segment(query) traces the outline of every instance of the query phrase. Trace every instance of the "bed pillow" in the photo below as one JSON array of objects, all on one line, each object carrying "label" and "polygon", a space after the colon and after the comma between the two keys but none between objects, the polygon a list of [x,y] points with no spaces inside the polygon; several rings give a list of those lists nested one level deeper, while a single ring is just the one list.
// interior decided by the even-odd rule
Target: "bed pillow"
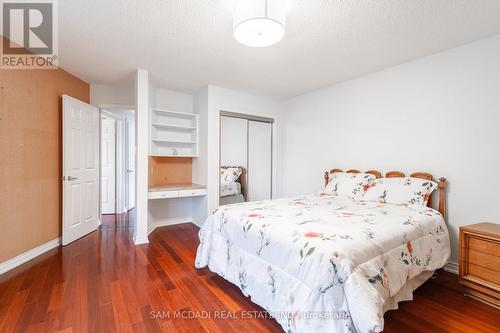
[{"label": "bed pillow", "polygon": [[371,181],[375,180],[375,176],[370,174],[362,173],[351,173],[337,172],[330,175],[330,179],[327,185],[324,190],[324,193],[342,196],[346,196],[354,198],[361,198],[363,195],[366,187]]},{"label": "bed pillow", "polygon": [[363,200],[370,201],[375,201],[383,203],[402,204],[408,204],[427,205],[430,195],[436,188],[438,184],[432,181],[418,178],[407,177],[405,178],[383,178],[377,179],[369,183],[365,188]]},{"label": "bed pillow", "polygon": [[226,184],[234,182],[238,179],[242,172],[242,169],[237,167],[230,167],[226,168],[221,168],[221,172],[220,173],[221,177],[220,182],[221,180],[221,184]]}]

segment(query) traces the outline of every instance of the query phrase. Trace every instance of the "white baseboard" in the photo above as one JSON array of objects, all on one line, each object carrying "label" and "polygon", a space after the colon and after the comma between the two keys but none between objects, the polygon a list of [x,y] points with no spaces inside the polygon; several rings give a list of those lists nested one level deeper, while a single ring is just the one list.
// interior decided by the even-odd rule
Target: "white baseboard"
[{"label": "white baseboard", "polygon": [[159,227],[173,225],[185,223],[191,223],[193,222],[191,218],[182,218],[180,219],[169,219],[161,221],[154,223],[150,223],[148,226],[148,235],[152,232],[157,228]]},{"label": "white baseboard", "polygon": [[459,273],[459,268],[458,263],[452,262],[450,262],[442,269],[450,273],[452,273],[458,275]]},{"label": "white baseboard", "polygon": [[157,226],[155,225],[157,224],[152,223],[148,223],[147,233],[148,235],[152,233],[151,232],[155,230]]},{"label": "white baseboard", "polygon": [[199,219],[193,217],[193,219],[192,223],[199,227],[200,228],[202,227],[203,223],[203,221]]},{"label": "white baseboard", "polygon": [[0,264],[0,275],[1,275],[11,270],[44,253],[59,246],[61,243],[61,238],[57,238],[30,250],[19,255]]},{"label": "white baseboard", "polygon": [[145,236],[133,237],[134,244],[137,245],[145,244],[149,243],[149,239],[148,239],[147,235]]}]

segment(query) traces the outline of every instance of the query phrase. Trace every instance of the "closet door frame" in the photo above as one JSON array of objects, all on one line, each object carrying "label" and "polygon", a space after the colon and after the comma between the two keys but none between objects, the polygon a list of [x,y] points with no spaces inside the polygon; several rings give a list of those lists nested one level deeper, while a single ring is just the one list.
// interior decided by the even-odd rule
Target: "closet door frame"
[{"label": "closet door frame", "polygon": [[[271,124],[271,199],[276,199],[277,187],[277,154],[278,150],[277,143],[279,141],[274,138],[278,135],[278,117],[274,115],[265,114],[249,112],[244,113],[224,110],[219,110],[218,117],[219,131],[219,147],[218,172],[220,172],[221,154],[221,116],[245,119],[251,121],[257,121],[269,123]],[[220,192],[220,178],[218,175],[217,188],[217,206],[219,206]],[[247,150],[247,164],[248,162],[248,148]],[[248,135],[248,122],[247,125],[247,137]],[[248,146],[248,139],[247,144]]]}]

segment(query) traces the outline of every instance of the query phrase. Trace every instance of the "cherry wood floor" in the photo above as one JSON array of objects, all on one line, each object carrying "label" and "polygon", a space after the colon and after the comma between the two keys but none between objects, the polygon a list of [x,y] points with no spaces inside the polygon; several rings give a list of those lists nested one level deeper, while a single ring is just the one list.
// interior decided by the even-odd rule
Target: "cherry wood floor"
[{"label": "cherry wood floor", "polygon": [[[196,270],[193,265],[198,241],[198,228],[191,224],[187,224],[158,228],[150,236],[149,245],[134,246],[132,240],[134,220],[132,213],[116,216],[105,216],[99,230],[63,248],[55,249],[5,274],[0,277],[0,332],[205,332],[283,332],[274,320],[267,318],[233,319],[230,314],[263,310],[241,294],[239,289],[206,269]],[[445,272],[439,272],[437,279],[430,280],[417,290],[413,301],[400,303],[400,310],[391,311],[386,314],[386,332],[498,332],[500,325],[500,311],[463,296],[456,276]],[[195,318],[174,318],[173,313],[189,316],[197,313]]]}]

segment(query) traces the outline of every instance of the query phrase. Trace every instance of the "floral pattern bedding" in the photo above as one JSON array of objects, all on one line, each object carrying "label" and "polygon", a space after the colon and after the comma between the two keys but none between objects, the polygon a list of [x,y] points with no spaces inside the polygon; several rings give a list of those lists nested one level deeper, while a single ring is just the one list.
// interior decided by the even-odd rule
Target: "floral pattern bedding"
[{"label": "floral pattern bedding", "polygon": [[375,180],[375,176],[370,174],[362,173],[351,173],[337,172],[329,175],[329,181],[324,190],[324,192],[328,194],[346,196],[355,198],[359,199],[363,196],[368,186],[371,182]]},{"label": "floral pattern bedding", "polygon": [[221,183],[220,188],[220,197],[224,197],[232,195],[236,195],[241,193],[241,184],[237,182],[230,182],[226,183]]},{"label": "floral pattern bedding", "polygon": [[234,182],[238,179],[242,172],[242,169],[239,167],[221,167],[220,174],[220,179],[221,183],[227,183]]},{"label": "floral pattern bedding", "polygon": [[[358,201],[348,197],[327,195],[311,195],[302,197],[235,204],[221,207],[208,218],[199,233],[200,241],[195,264],[199,268],[207,266],[213,271],[240,287],[242,292],[273,315],[286,332],[378,332],[383,330],[383,314],[402,298],[397,296],[404,290],[409,294],[437,269],[443,267],[449,259],[450,251],[448,231],[441,215],[435,210],[419,205],[400,205]],[[424,280],[415,283],[422,275]]]},{"label": "floral pattern bedding", "polygon": [[410,177],[404,178],[381,178],[369,183],[365,187],[365,192],[361,200],[376,201],[384,203],[405,204],[412,204],[427,205],[429,199],[432,192],[437,188],[438,184],[432,181],[428,180]]}]

